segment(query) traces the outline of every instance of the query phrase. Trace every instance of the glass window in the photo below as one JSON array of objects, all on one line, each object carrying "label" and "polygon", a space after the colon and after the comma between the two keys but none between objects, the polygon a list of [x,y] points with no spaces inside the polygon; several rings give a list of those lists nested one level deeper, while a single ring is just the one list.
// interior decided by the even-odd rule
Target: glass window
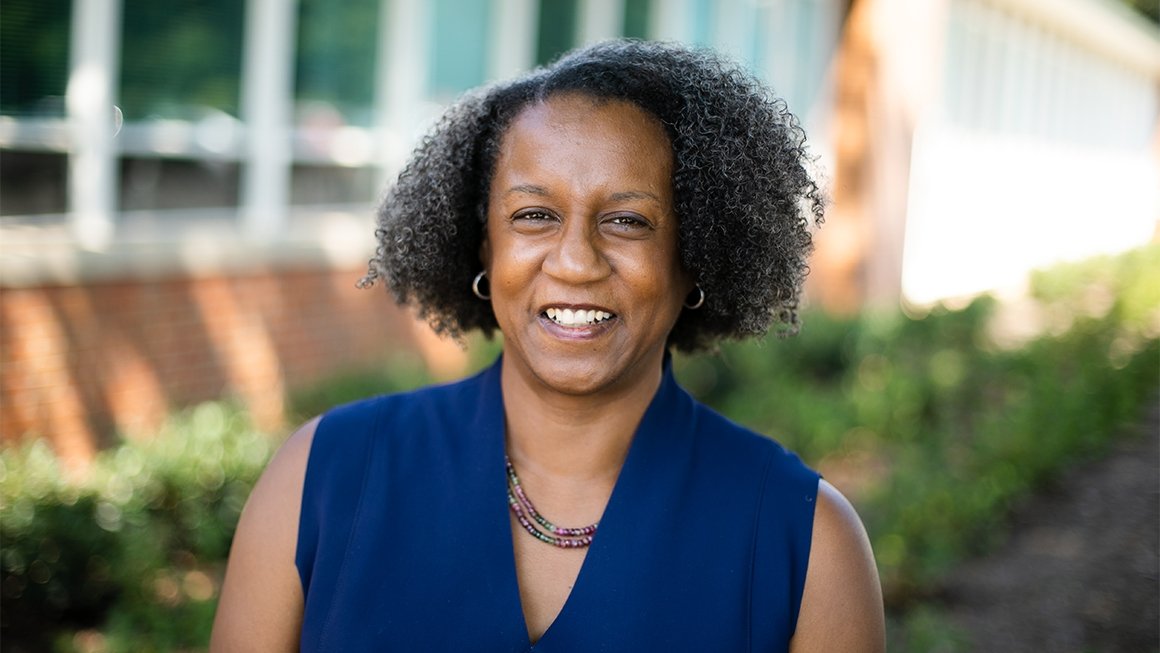
[{"label": "glass window", "polygon": [[3,200],[0,204],[0,215],[4,216],[61,213],[67,211],[67,196],[66,181],[68,177],[68,159],[65,154],[44,152],[5,151],[0,156],[0,196]]},{"label": "glass window", "polygon": [[298,105],[298,121],[311,123],[326,117],[336,118],[345,125],[372,126],[374,116],[375,70],[380,4],[379,0],[301,0],[299,5],[297,53],[295,65],[295,95]]},{"label": "glass window", "polygon": [[239,164],[231,161],[208,160],[166,159],[150,157],[125,157],[120,160],[120,189],[118,206],[123,210],[156,210],[225,207],[237,205],[239,197]]},{"label": "glass window", "polygon": [[291,172],[290,201],[292,205],[313,205],[344,204],[356,202],[369,203],[374,202],[378,189],[377,171],[373,168],[361,167],[341,167],[301,163],[294,165]]},{"label": "glass window", "polygon": [[128,121],[155,118],[197,119],[213,108],[238,116],[245,3],[237,0],[124,0],[119,103]]},{"label": "glass window", "polygon": [[489,0],[435,0],[433,9],[434,37],[431,42],[429,95],[438,102],[448,102],[467,90],[485,82],[487,43],[491,9]]},{"label": "glass window", "polygon": [[711,45],[715,24],[716,14],[710,0],[693,0],[692,15],[692,43],[699,45]]},{"label": "glass window", "polygon": [[50,117],[62,117],[65,113],[63,98],[68,80],[71,9],[72,2],[68,0],[4,0],[0,5],[0,75],[0,112],[7,115],[26,115]]},{"label": "glass window", "polygon": [[651,6],[650,0],[625,0],[624,7],[624,36],[632,38],[645,39],[649,37],[648,28],[650,18]]},{"label": "glass window", "polygon": [[536,63],[542,65],[548,63],[575,46],[577,26],[578,0],[540,0],[540,7],[537,36]]}]

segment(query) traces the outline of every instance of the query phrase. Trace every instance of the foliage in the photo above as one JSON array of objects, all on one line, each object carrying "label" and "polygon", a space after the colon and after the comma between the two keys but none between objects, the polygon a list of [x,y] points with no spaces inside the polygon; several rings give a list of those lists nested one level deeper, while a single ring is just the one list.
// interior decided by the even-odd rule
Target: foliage
[{"label": "foliage", "polygon": [[1124,4],[1129,6],[1146,18],[1156,24],[1160,24],[1160,4],[1154,0],[1121,0]]},{"label": "foliage", "polygon": [[[368,397],[410,390],[436,381],[419,356],[412,351],[398,351],[390,355],[385,363],[350,369],[327,379],[321,383],[292,391],[288,400],[290,422],[299,424],[334,407]],[[488,340],[480,336],[473,336],[463,343],[468,350],[467,373],[473,373],[491,364],[500,353],[502,345],[500,339]]]},{"label": "foliage", "polygon": [[[104,651],[171,650],[205,644],[223,562],[244,500],[270,453],[271,441],[251,428],[241,411],[211,402],[176,416],[151,440],[125,443],[100,455],[80,479],[67,476],[42,440],[0,452],[0,527],[4,534],[1,560],[3,577],[0,615],[5,631],[5,648],[27,646],[29,650],[47,650],[63,630],[105,625]],[[66,637],[56,642],[58,650],[70,650],[74,641]]]},{"label": "foliage", "polygon": [[367,397],[409,390],[429,383],[433,380],[425,367],[422,359],[410,352],[399,352],[391,357],[385,364],[351,369],[328,378],[325,382],[291,391],[288,403],[291,423],[299,424],[334,407]]},{"label": "foliage", "polygon": [[887,619],[888,649],[897,653],[966,653],[972,650],[969,635],[952,623],[937,609],[925,606],[919,606],[896,619],[892,618]]}]

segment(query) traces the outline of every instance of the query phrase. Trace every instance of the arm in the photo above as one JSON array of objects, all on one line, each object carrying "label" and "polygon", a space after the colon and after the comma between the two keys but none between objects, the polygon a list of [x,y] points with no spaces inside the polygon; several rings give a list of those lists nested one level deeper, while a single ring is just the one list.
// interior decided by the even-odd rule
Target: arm
[{"label": "arm", "polygon": [[819,485],[810,556],[797,627],[790,648],[790,653],[877,653],[885,650],[884,611],[880,584],[874,559],[866,533],[854,509],[841,493],[823,479]]},{"label": "arm", "polygon": [[210,648],[214,653],[227,653],[235,651],[298,651],[304,599],[295,561],[300,505],[307,461],[318,418],[303,426],[286,441],[272,460],[254,488],[241,515],[234,538],[212,633]]}]

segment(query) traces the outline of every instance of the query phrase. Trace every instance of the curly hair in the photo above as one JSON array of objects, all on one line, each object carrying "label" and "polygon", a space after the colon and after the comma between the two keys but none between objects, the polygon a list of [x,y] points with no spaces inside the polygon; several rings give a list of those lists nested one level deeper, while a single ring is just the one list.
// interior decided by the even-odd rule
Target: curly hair
[{"label": "curly hair", "polygon": [[797,306],[812,244],[809,223],[821,224],[824,205],[822,194],[808,171],[804,132],[785,104],[760,81],[711,51],[664,43],[617,40],[582,48],[516,79],[471,92],[452,105],[418,147],[378,208],[378,247],[362,286],[383,278],[399,304],[414,305],[436,331],[455,337],[475,328],[490,336],[498,326],[490,305],[473,296],[470,282],[480,269],[479,250],[485,231],[489,188],[502,137],[515,116],[531,104],[561,93],[581,93],[597,99],[629,101],[655,116],[665,127],[674,153],[673,196],[679,227],[680,262],[702,288],[707,298],[698,310],[683,310],[669,336],[669,345],[686,352],[712,347],[720,340],[762,335],[777,321],[784,335],[798,330]]}]

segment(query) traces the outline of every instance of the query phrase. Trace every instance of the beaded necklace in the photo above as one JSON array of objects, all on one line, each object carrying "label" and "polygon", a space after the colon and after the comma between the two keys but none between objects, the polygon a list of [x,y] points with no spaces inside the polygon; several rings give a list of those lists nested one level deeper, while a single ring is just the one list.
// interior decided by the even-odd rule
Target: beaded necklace
[{"label": "beaded necklace", "polygon": [[589,546],[597,529],[598,523],[578,528],[559,527],[550,522],[539,513],[525,494],[510,459],[505,454],[505,462],[508,479],[508,497],[509,505],[517,520],[526,531],[540,541],[562,548],[583,548]]}]

